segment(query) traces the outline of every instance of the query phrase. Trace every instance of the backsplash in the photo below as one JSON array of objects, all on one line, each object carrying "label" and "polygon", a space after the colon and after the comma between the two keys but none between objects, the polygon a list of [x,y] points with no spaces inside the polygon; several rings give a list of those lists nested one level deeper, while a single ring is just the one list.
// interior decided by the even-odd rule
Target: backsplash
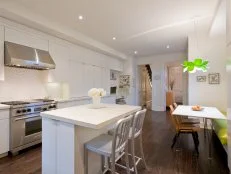
[{"label": "backsplash", "polygon": [[41,71],[37,70],[25,69],[9,67],[5,67],[5,79],[4,81],[0,81],[0,102],[4,101],[17,100],[25,99],[38,98],[43,98],[47,95],[45,85],[47,81],[49,71]]}]

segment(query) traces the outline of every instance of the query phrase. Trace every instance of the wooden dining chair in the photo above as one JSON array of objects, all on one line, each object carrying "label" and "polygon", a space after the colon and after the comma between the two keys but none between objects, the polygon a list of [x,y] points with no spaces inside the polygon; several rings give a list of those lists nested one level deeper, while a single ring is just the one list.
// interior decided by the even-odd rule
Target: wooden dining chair
[{"label": "wooden dining chair", "polygon": [[[200,120],[198,119],[191,119],[187,117],[178,116],[178,117],[183,124],[200,124]],[[178,103],[174,103],[173,102],[174,108],[173,108],[172,106],[173,111],[174,109],[175,108],[175,110],[176,109],[178,105],[176,104]],[[171,108],[170,109],[171,111]]]},{"label": "wooden dining chair", "polygon": [[174,147],[176,143],[178,138],[179,138],[180,134],[184,133],[185,134],[191,134],[193,138],[194,143],[196,152],[199,154],[198,148],[199,144],[198,132],[201,130],[199,125],[195,124],[184,124],[179,120],[178,116],[175,116],[171,113],[175,110],[174,109],[172,105],[168,106],[170,107],[170,114],[171,120],[173,124],[174,128],[176,132],[176,133],[172,141],[173,141],[172,144],[171,148],[173,148]]}]

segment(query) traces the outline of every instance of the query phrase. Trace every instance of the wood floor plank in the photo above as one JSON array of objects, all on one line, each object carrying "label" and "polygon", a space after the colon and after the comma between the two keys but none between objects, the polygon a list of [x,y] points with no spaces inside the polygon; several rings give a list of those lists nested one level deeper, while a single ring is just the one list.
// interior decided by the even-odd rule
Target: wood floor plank
[{"label": "wood floor plank", "polygon": [[[219,150],[214,144],[212,147],[213,160],[208,160],[208,139],[204,137],[203,132],[199,134],[200,143],[199,148],[200,153],[198,157],[195,152],[192,137],[187,135],[182,135],[176,144],[176,146],[172,151],[171,147],[172,139],[174,135],[174,131],[172,129],[170,120],[168,112],[158,112],[148,111],[147,115],[145,119],[143,134],[143,138],[144,150],[146,161],[148,165],[149,170],[144,170],[141,165],[138,168],[139,174],[228,174],[229,172],[225,159],[220,155]],[[0,159],[0,174],[41,174],[41,146],[37,146],[24,151],[15,157],[10,157],[10,156]],[[121,174],[125,174],[126,171],[118,169]]]}]

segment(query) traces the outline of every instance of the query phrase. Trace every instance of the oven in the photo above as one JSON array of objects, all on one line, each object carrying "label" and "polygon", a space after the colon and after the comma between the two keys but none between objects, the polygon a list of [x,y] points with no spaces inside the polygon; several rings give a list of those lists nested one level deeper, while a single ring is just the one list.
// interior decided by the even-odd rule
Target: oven
[{"label": "oven", "polygon": [[2,102],[2,104],[10,105],[10,151],[13,155],[17,155],[19,151],[28,147],[41,143],[42,139],[42,120],[40,114],[42,112],[56,109],[58,103],[53,100],[45,99],[33,99],[35,100],[16,101]]},{"label": "oven", "polygon": [[40,113],[35,113],[37,114],[33,114],[18,116],[11,118],[11,144],[11,149],[16,149],[22,146],[25,146],[34,142],[39,143],[37,142],[41,141],[42,126],[42,122],[41,118]]}]

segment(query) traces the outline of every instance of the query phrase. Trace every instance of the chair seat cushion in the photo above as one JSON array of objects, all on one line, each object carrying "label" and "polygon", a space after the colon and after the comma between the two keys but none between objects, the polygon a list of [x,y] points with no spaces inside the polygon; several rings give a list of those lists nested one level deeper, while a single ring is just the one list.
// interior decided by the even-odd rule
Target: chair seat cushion
[{"label": "chair seat cushion", "polygon": [[85,147],[89,150],[102,155],[110,157],[112,150],[112,144],[113,136],[107,134],[103,134],[91,140],[85,144]]}]

